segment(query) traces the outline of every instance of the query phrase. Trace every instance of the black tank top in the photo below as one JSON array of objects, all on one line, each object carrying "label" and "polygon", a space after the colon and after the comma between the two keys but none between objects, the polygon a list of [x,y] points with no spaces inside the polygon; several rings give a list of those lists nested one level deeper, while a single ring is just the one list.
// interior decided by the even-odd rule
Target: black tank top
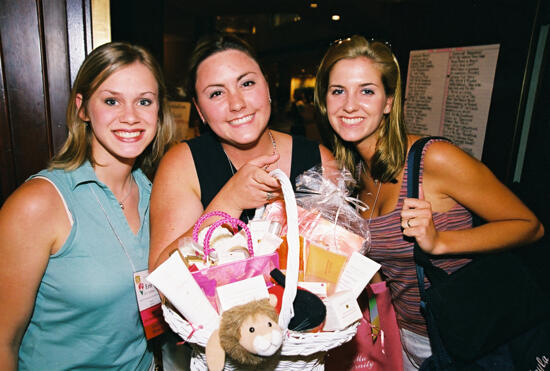
[{"label": "black tank top", "polygon": [[[187,141],[192,154],[201,190],[201,203],[205,209],[208,205],[233,174],[229,162],[217,137],[211,130],[207,130],[199,136]],[[301,136],[293,136],[290,181],[295,189],[295,180],[297,176],[314,166],[321,163],[321,157],[318,143]],[[240,218],[245,222],[253,218],[255,209],[250,209],[244,211]]]}]

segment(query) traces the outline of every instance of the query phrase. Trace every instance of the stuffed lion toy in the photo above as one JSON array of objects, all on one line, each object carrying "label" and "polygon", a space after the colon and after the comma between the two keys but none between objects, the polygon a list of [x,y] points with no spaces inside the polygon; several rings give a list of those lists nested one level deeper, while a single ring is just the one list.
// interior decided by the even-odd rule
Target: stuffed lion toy
[{"label": "stuffed lion toy", "polygon": [[222,313],[219,329],[213,332],[206,346],[206,357],[209,370],[214,371],[223,370],[226,354],[238,363],[245,365],[258,365],[277,352],[283,344],[283,333],[278,324],[278,314],[268,298],[254,301],[242,305],[236,306]]}]

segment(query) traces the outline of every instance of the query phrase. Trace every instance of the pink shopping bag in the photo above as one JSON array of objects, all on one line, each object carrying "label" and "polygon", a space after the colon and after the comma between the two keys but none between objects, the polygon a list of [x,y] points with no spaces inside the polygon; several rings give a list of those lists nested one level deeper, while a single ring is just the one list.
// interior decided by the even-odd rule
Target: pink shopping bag
[{"label": "pink shopping bag", "polygon": [[274,283],[271,279],[270,272],[274,269],[279,267],[279,258],[277,252],[272,253],[267,255],[255,256],[253,250],[251,236],[248,226],[238,219],[230,217],[227,213],[217,211],[206,214],[197,221],[193,233],[194,240],[198,242],[198,231],[202,222],[209,217],[214,216],[221,216],[222,218],[210,226],[204,242],[204,250],[205,256],[208,256],[211,249],[209,245],[209,241],[212,234],[216,227],[225,224],[231,224],[235,229],[238,225],[244,230],[247,236],[247,241],[250,257],[246,259],[230,262],[218,265],[192,272],[192,276],[201,288],[214,308],[218,310],[216,300],[216,287],[239,281],[261,275],[263,277],[267,287],[271,287]]},{"label": "pink shopping bag", "polygon": [[[364,370],[387,371],[403,370],[402,347],[394,309],[391,300],[391,296],[385,282],[370,283],[358,299],[363,311],[363,316],[355,338],[341,346],[328,351],[325,361],[325,371],[355,371]],[[376,305],[379,316],[379,326],[375,326],[371,321],[368,302],[373,296],[376,300]],[[373,325],[377,334],[373,342]]]}]

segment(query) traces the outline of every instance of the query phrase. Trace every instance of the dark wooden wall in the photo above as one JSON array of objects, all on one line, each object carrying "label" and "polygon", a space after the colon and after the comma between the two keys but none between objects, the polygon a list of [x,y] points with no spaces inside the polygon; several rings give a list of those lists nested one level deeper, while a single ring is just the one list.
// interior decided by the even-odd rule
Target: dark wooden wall
[{"label": "dark wooden wall", "polygon": [[91,17],[91,0],[1,0],[0,5],[0,205],[8,195],[30,175],[46,166],[49,159],[62,144],[66,137],[65,112],[72,82],[83,59],[92,48]]}]

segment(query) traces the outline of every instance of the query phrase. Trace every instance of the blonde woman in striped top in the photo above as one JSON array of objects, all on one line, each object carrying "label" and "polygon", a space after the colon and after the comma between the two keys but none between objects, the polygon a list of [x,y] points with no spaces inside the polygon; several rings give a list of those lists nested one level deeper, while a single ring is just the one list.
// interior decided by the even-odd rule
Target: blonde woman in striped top
[{"label": "blonde woman in striped top", "polygon": [[[370,226],[372,242],[369,256],[382,264],[381,272],[391,291],[404,349],[404,369],[414,369],[431,354],[425,321],[419,310],[419,296],[413,256],[413,243],[403,237],[414,237],[424,251],[437,256],[445,256],[433,262],[450,273],[469,262],[460,255],[515,247],[535,241],[543,236],[545,230],[534,214],[480,162],[449,142],[442,140],[433,140],[424,148],[420,176],[421,190],[419,199],[406,198],[407,170],[406,161],[408,150],[418,137],[406,134],[402,116],[401,82],[399,65],[388,44],[377,41],[370,41],[359,35],[334,42],[326,53],[318,70],[315,91],[315,103],[322,116],[326,118],[334,134],[334,150],[336,159],[354,173],[359,181],[358,196],[371,207],[363,213]],[[482,226],[472,227],[472,212],[486,221]]]}]

